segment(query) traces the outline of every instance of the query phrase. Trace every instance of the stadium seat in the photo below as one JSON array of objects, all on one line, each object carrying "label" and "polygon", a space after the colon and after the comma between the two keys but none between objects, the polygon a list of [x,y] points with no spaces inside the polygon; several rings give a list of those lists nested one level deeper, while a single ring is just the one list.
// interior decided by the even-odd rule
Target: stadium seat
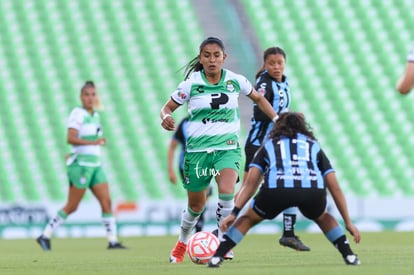
[{"label": "stadium seat", "polygon": [[413,148],[410,139],[409,127],[403,127],[413,115],[409,101],[400,99],[393,87],[400,71],[394,68],[403,66],[412,39],[409,26],[411,17],[407,12],[414,2],[407,0],[395,5],[388,1],[379,2],[374,4],[370,1],[277,1],[263,0],[253,1],[243,0],[248,15],[258,34],[259,40],[263,48],[278,45],[283,47],[287,53],[287,66],[291,82],[297,85],[291,85],[293,104],[301,112],[304,105],[308,118],[332,157],[333,163],[342,183],[348,192],[364,197],[371,196],[381,196],[412,195],[412,185],[408,184],[412,172],[406,166],[413,167],[409,155]]}]

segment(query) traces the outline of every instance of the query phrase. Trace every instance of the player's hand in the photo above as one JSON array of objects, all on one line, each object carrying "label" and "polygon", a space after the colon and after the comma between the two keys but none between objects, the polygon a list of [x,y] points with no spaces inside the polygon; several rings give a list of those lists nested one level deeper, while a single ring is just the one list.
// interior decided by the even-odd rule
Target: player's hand
[{"label": "player's hand", "polygon": [[232,214],[229,215],[223,220],[222,221],[220,224],[220,228],[222,232],[226,232],[228,229],[228,227],[230,227],[236,219],[236,216]]},{"label": "player's hand", "polygon": [[361,239],[360,233],[358,229],[354,224],[350,223],[351,224],[346,224],[346,228],[351,235],[353,236],[355,243],[359,243]]},{"label": "player's hand", "polygon": [[165,129],[169,131],[173,131],[175,128],[175,122],[171,115],[167,116],[166,116],[164,120],[162,121],[161,126]]},{"label": "player's hand", "polygon": [[94,145],[105,145],[106,143],[106,138],[101,138],[97,139],[94,143]]},{"label": "player's hand", "polygon": [[175,172],[173,171],[169,171],[169,179],[171,183],[175,184],[177,182],[177,178]]}]

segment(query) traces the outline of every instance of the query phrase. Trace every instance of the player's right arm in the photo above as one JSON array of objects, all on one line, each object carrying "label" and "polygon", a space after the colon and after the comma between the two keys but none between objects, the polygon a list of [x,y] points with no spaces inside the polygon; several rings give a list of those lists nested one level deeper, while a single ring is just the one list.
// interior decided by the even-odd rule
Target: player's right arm
[{"label": "player's right arm", "polygon": [[[236,219],[238,213],[253,196],[255,193],[261,182],[262,175],[260,169],[256,167],[250,167],[247,178],[246,183],[240,190],[237,197],[232,213],[223,220],[220,225],[220,229],[224,232],[226,232]],[[235,213],[235,209],[237,210]]]},{"label": "player's right arm", "polygon": [[168,100],[166,104],[162,107],[160,114],[160,117],[162,121],[161,126],[165,129],[169,131],[173,131],[175,128],[175,122],[171,114],[177,109],[180,105],[171,99]]},{"label": "player's right arm", "polygon": [[163,128],[169,131],[173,131],[175,128],[175,122],[171,114],[179,107],[189,100],[190,96],[191,80],[187,80],[182,82],[181,82],[177,88],[172,94],[170,98],[161,109],[160,116],[162,122],[161,124]]}]

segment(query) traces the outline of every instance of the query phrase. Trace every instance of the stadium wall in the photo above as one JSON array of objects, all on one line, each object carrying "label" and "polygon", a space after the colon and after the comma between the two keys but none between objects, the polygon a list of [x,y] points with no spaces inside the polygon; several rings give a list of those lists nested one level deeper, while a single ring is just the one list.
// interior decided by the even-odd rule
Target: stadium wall
[{"label": "stadium wall", "polygon": [[[115,212],[118,223],[120,237],[133,236],[172,235],[179,233],[179,221],[186,202],[182,200],[169,200],[163,201],[143,200],[139,202],[119,202],[115,204]],[[410,210],[414,204],[414,199],[400,198],[398,204],[392,203],[394,199],[361,199],[353,197],[348,197],[349,210],[354,221],[361,231],[379,231],[383,230],[414,231],[414,219]],[[10,239],[23,238],[35,238],[41,233],[50,216],[54,215],[60,208],[62,204],[50,203],[28,204],[0,205],[0,238]],[[56,231],[55,236],[59,238],[74,237],[104,237],[105,233],[100,216],[100,207],[97,202],[91,201],[80,205],[77,211],[68,218],[67,222]],[[251,233],[261,234],[266,233],[276,233],[282,230],[282,223],[281,216],[271,221],[267,221],[252,229]],[[205,230],[211,231],[216,228],[215,215],[216,203],[213,199],[208,205],[205,216],[206,220]],[[312,222],[299,215],[296,227],[296,231],[320,232],[319,228]],[[328,209],[335,217],[340,217],[332,201],[328,201]],[[387,207],[377,207],[380,205],[387,205]]]}]

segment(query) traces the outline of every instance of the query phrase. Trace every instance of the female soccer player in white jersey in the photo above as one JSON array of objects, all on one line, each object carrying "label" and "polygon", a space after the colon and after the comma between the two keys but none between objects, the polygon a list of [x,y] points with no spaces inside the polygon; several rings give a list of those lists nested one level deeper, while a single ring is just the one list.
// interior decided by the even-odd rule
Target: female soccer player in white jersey
[{"label": "female soccer player in white jersey", "polygon": [[107,233],[108,241],[108,249],[122,249],[126,248],[122,244],[118,242],[116,223],[112,211],[109,189],[106,176],[101,166],[100,156],[101,152],[101,146],[105,145],[106,139],[102,137],[102,127],[100,121],[99,113],[94,110],[99,103],[97,92],[93,81],[87,81],[81,89],[80,98],[82,103],[82,107],[75,107],[70,114],[67,124],[68,131],[67,136],[67,142],[72,145],[72,152],[67,159],[67,168],[69,183],[69,191],[67,203],[48,223],[44,229],[43,234],[36,239],[43,250],[47,251],[51,250],[51,244],[50,239],[53,233],[66,219],[71,213],[75,212],[79,204],[87,189],[90,188],[92,192],[99,202],[102,210],[102,217],[104,226]]},{"label": "female soccer player in white jersey", "polygon": [[401,93],[401,94],[405,94],[409,93],[414,86],[414,43],[413,43],[408,56],[407,61],[406,68],[404,73],[401,77],[397,83],[397,91]]},{"label": "female soccer player in white jersey", "polygon": [[[216,215],[218,224],[223,217],[228,216],[233,208],[235,187],[241,163],[241,151],[239,141],[240,122],[238,104],[238,95],[242,94],[250,97],[270,119],[277,120],[277,115],[267,100],[257,92],[246,78],[222,67],[226,56],[223,43],[219,38],[209,37],[202,42],[199,48],[199,55],[190,62],[187,67],[185,80],[181,83],[161,110],[162,127],[171,131],[176,127],[171,114],[180,106],[187,102],[189,115],[188,132],[184,169],[184,187],[187,191],[188,197],[188,205],[182,215],[179,239],[170,255],[170,263],[179,263],[183,261],[188,241],[193,228],[205,206],[206,200],[206,194],[210,181],[214,176],[218,186],[218,204]],[[228,253],[225,258],[233,258],[232,253]],[[223,234],[219,229],[219,239]]]}]

